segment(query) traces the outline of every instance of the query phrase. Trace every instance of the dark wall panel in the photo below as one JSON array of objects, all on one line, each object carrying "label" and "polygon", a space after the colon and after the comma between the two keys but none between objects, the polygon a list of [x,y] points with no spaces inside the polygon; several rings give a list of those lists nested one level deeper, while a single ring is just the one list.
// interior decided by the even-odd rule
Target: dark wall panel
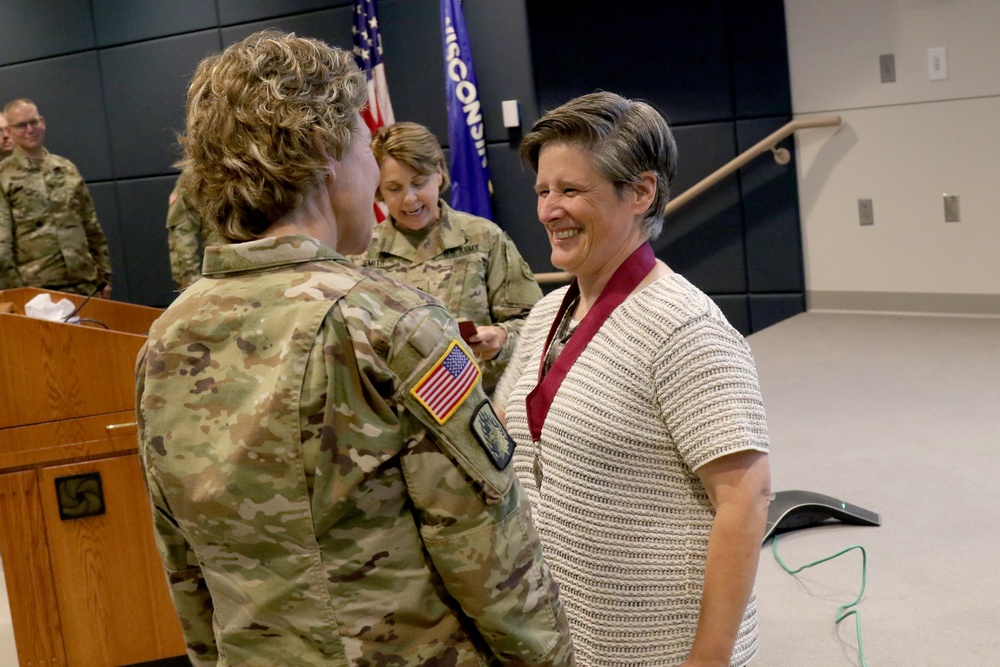
[{"label": "dark wall panel", "polygon": [[[740,172],[744,216],[746,223],[748,280],[750,292],[804,292],[802,252],[795,163],[794,159],[784,166],[778,164],[766,153],[747,164]],[[783,126],[790,117],[742,121],[737,123],[737,134],[741,153]],[[790,137],[778,144],[794,155],[794,139]]]},{"label": "dark wall panel", "polygon": [[732,326],[738,330],[742,335],[747,335],[754,330],[751,325],[750,310],[748,303],[748,297],[745,295],[713,295],[711,298],[718,306]]},{"label": "dark wall panel", "polygon": [[12,99],[22,97],[32,99],[46,122],[46,147],[53,153],[64,156],[74,162],[86,180],[101,180],[110,178],[112,174],[107,123],[103,98],[97,91],[101,91],[101,76],[96,52],[91,52],[53,58],[0,68],[0,90],[5,97],[3,104]]},{"label": "dark wall panel", "polygon": [[751,331],[758,331],[800,313],[806,311],[804,294],[798,294],[766,295],[750,295]]},{"label": "dark wall panel", "polygon": [[98,47],[103,47],[217,27],[217,13],[214,3],[201,0],[92,0],[94,22]]},{"label": "dark wall panel", "polygon": [[528,128],[539,118],[531,62],[531,55],[527,29],[527,16],[522,0],[470,0],[463,5],[472,50],[487,138],[490,142],[508,140],[508,129],[503,127],[502,104],[503,100],[517,100],[520,104],[522,128]]},{"label": "dark wall panel", "polygon": [[220,24],[224,26],[305,12],[320,9],[339,6],[348,6],[353,4],[353,0],[217,0]]},{"label": "dark wall panel", "polygon": [[744,0],[726,0],[727,12],[729,18],[732,52],[733,85],[736,116],[742,118],[775,115],[786,116],[791,114],[790,78],[788,69],[787,46],[783,0],[757,0],[751,3]]},{"label": "dark wall panel", "polygon": [[488,147],[488,155],[494,192],[492,201],[494,220],[511,237],[521,254],[536,272],[556,271],[550,261],[550,246],[537,214],[534,188],[535,176],[530,168],[521,166],[516,146],[505,144],[496,144]]},{"label": "dark wall panel", "polygon": [[712,196],[692,202],[665,224],[663,233],[654,245],[657,255],[676,271],[682,274],[707,294],[746,292],[743,231],[739,214],[739,193],[736,186],[718,185]]},{"label": "dark wall panel", "polygon": [[95,40],[89,0],[3,0],[0,4],[0,24],[3,33],[0,39],[0,65],[32,60],[94,48]]},{"label": "dark wall panel", "polygon": [[301,37],[309,37],[321,40],[331,45],[350,51],[353,47],[351,28],[353,24],[353,9],[346,7],[299,15],[276,18],[222,29],[222,37],[223,49],[258,31],[272,28],[285,32],[292,32]]},{"label": "dark wall panel", "polygon": [[120,211],[120,225],[122,242],[128,253],[126,268],[130,300],[134,302],[157,307],[166,307],[176,297],[170,272],[168,247],[165,223],[168,200],[176,179],[172,176],[117,182],[117,193]]},{"label": "dark wall panel", "polygon": [[443,147],[448,145],[448,132],[443,51],[438,0],[383,0],[379,4],[380,24],[383,41],[387,83],[396,120],[417,122],[426,126],[436,135]]},{"label": "dark wall panel", "polygon": [[543,112],[579,95],[601,89],[650,101],[663,111],[671,122],[680,124],[710,122],[730,117],[732,113],[731,85],[724,0],[705,0],[698,2],[665,2],[654,0],[627,3],[627,8],[602,0],[578,0],[571,4],[541,0],[528,0],[527,5],[538,100]]},{"label": "dark wall panel", "polygon": [[127,261],[128,250],[124,244],[121,230],[115,183],[111,182],[92,184],[88,186],[98,217],[99,222],[107,238],[112,268],[112,298],[118,301],[129,301]]},{"label": "dark wall panel", "polygon": [[176,133],[183,130],[186,93],[195,66],[207,54],[220,51],[219,32],[214,29],[181,36],[172,37],[103,50],[100,55],[108,113],[115,177],[122,178],[168,173],[173,171],[172,165],[179,157],[176,141]]},{"label": "dark wall panel", "polygon": [[[666,219],[661,236],[654,244],[658,256],[700,288],[710,294],[746,292],[746,282],[742,215],[740,208],[740,195],[737,179],[733,176],[716,185],[712,191],[693,200]],[[673,128],[679,154],[678,173],[674,183],[673,196],[677,196],[735,156],[735,139],[730,122]]]}]

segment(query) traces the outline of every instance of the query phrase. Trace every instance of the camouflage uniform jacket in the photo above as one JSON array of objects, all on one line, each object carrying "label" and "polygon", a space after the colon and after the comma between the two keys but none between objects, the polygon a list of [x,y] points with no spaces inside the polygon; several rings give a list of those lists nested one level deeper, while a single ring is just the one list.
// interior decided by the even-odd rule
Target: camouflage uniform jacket
[{"label": "camouflage uniform jacket", "polygon": [[424,241],[416,248],[393,226],[391,217],[375,228],[372,242],[365,257],[359,261],[363,266],[375,268],[400,281],[415,287],[440,299],[456,319],[473,321],[477,326],[494,325],[505,329],[508,339],[495,359],[483,362],[484,384],[490,392],[499,379],[515,346],[517,337],[530,308],[541,298],[542,293],[529,267],[510,238],[492,221],[452,209],[443,200],[439,200],[441,212],[439,223],[433,226]]},{"label": "camouflage uniform jacket", "polygon": [[175,286],[179,289],[186,288],[201,276],[203,248],[209,245],[219,245],[227,242],[214,225],[207,222],[194,207],[188,198],[185,191],[186,178],[183,174],[178,178],[170,197],[166,221],[171,271]]},{"label": "camouflage uniform jacket", "polygon": [[101,281],[111,281],[111,267],[107,241],[98,221],[92,200],[84,180],[71,161],[47,152],[41,160],[30,158],[18,148],[11,156],[0,163],[0,288],[31,286],[88,294]]},{"label": "camouflage uniform jacket", "polygon": [[194,665],[482,666],[574,664],[566,618],[529,515],[528,504],[508,462],[514,445],[495,417],[477,379],[451,415],[432,414],[415,388],[457,348],[462,359],[472,354],[457,338],[457,327],[440,303],[372,271],[362,269],[307,236],[288,236],[207,248],[204,277],[184,291],[153,326],[137,362],[137,402],[140,455],[153,507],[155,533]]}]

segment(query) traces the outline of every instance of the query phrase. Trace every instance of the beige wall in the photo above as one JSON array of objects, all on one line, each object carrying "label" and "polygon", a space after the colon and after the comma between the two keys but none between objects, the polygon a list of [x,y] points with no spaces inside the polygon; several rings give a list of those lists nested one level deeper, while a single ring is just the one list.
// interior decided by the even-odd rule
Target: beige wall
[{"label": "beige wall", "polygon": [[[795,117],[835,113],[845,122],[840,128],[801,131],[797,136],[799,188],[809,308],[937,311],[1000,314],[1000,0],[785,0],[793,106]],[[928,79],[927,48],[942,46],[946,47],[949,79],[934,82]],[[960,196],[961,223],[945,223],[942,196],[946,193]],[[880,83],[879,55],[895,53],[896,83]],[[873,199],[874,226],[859,225],[858,198]]]}]

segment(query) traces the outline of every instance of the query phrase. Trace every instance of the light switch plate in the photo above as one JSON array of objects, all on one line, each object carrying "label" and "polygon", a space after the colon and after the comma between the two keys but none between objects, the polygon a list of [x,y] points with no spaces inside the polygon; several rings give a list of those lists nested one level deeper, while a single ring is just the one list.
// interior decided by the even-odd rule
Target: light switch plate
[{"label": "light switch plate", "polygon": [[960,222],[960,217],[959,196],[944,194],[944,206],[945,222]]},{"label": "light switch plate", "polygon": [[872,199],[858,199],[858,205],[860,225],[866,226],[870,225],[874,225],[873,207],[873,203]]},{"label": "light switch plate", "polygon": [[502,112],[503,124],[505,128],[516,128],[520,126],[520,118],[519,105],[517,100],[504,100],[502,103]]},{"label": "light switch plate", "polygon": [[879,56],[880,74],[880,79],[881,83],[890,83],[896,81],[896,72],[894,54],[883,54]]}]

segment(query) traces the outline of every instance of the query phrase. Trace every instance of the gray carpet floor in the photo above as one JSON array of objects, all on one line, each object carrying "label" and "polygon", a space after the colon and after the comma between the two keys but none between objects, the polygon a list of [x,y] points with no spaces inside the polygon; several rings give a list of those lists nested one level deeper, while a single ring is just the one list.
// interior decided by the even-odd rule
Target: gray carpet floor
[{"label": "gray carpet floor", "polygon": [[[1000,666],[1000,358],[1000,319],[812,312],[797,316],[748,337],[758,365],[771,439],[772,491],[797,489],[818,492],[879,513],[882,526],[821,525],[778,536],[778,554],[791,569],[861,544],[867,555],[867,589],[858,606],[864,651],[868,666]],[[861,665],[853,615],[835,626],[837,607],[855,600],[862,583],[862,556],[857,549],[792,577],[779,566],[768,543],[762,551],[757,581],[762,646],[754,667],[829,667]]]}]

